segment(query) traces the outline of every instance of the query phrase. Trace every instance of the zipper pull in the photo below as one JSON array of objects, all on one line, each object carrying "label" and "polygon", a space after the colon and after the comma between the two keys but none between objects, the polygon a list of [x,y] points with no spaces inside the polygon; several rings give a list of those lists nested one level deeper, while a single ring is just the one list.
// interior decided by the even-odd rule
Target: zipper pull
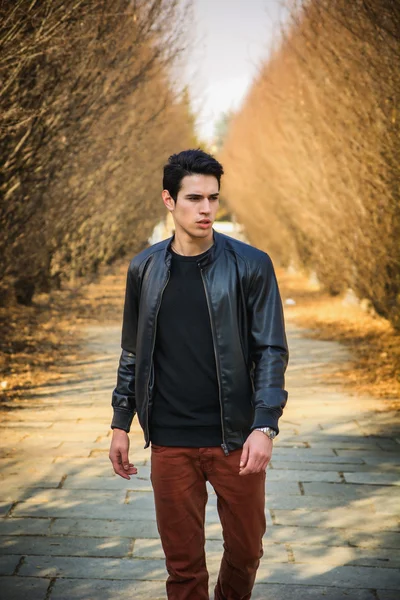
[{"label": "zipper pull", "polygon": [[226,456],[229,455],[229,452],[227,447],[225,443],[224,442],[221,446],[224,452],[224,453]]}]

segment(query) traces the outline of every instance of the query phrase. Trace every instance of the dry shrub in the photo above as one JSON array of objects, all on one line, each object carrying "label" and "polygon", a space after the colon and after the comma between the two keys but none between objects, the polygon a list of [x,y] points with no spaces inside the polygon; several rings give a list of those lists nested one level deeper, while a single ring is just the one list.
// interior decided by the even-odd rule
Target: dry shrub
[{"label": "dry shrub", "polygon": [[174,80],[175,64],[186,45],[181,26],[188,13],[188,5],[177,0],[76,0],[66,3],[60,0],[18,0],[0,3],[0,144],[3,163],[0,184],[0,251],[2,258],[0,269],[0,301],[12,303],[14,289],[19,302],[29,305],[34,294],[59,286],[65,280],[96,271],[101,264],[109,264],[117,257],[141,248],[162,213],[160,170],[168,155],[178,148],[193,144],[193,125],[185,93]]},{"label": "dry shrub", "polygon": [[2,164],[0,172],[0,371],[4,379],[5,393],[22,393],[26,386],[59,376],[57,361],[68,358],[76,349],[78,316],[83,312],[81,288],[84,281],[126,254],[130,256],[144,247],[154,226],[164,212],[160,194],[162,183],[162,166],[170,154],[182,148],[195,146],[193,122],[186,91],[178,82],[181,56],[186,44],[183,25],[189,17],[190,6],[187,0],[17,0],[13,2],[0,2],[0,144]]},{"label": "dry shrub", "polygon": [[246,227],[251,241],[268,250],[279,263],[285,265],[292,261],[315,272],[329,293],[337,294],[350,286],[360,298],[368,298],[378,313],[400,328],[400,233],[399,162],[400,137],[398,108],[400,104],[400,5],[389,0],[311,0],[292,6],[292,19],[271,59],[263,65],[242,108],[233,120],[220,157],[226,167],[225,190],[230,206]]}]

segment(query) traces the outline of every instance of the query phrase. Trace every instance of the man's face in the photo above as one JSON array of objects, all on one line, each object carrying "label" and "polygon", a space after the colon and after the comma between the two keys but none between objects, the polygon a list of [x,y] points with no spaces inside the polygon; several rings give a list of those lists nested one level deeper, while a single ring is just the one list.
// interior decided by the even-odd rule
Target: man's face
[{"label": "man's face", "polygon": [[212,236],[212,226],[214,222],[219,205],[219,192],[217,179],[213,175],[193,174],[184,177],[181,182],[181,188],[178,194],[177,201],[170,204],[174,207],[171,211],[174,219],[176,229],[180,229],[186,232],[189,236],[197,238],[206,238]]}]

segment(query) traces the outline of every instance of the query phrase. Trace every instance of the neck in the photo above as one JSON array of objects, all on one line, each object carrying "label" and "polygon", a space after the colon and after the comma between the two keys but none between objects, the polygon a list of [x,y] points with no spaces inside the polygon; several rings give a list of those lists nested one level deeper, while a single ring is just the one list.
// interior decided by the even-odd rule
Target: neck
[{"label": "neck", "polygon": [[172,247],[176,252],[185,256],[195,256],[204,252],[208,250],[212,246],[214,242],[213,236],[213,232],[211,229],[210,235],[205,238],[198,239],[196,238],[192,238],[187,235],[183,235],[176,231],[172,241]]}]

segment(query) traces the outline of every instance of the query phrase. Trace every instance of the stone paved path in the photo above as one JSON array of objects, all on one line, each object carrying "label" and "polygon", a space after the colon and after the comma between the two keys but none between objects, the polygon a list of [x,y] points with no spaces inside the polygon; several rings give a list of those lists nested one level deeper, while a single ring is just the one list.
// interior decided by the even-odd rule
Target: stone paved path
[{"label": "stone paved path", "polygon": [[[119,353],[119,327],[87,328],[87,344],[92,356],[72,366],[73,382],[37,389],[36,394],[7,412],[1,428],[0,559],[0,597],[4,600],[106,600],[155,600],[165,598],[164,583],[166,575],[156,527],[149,475],[149,451],[144,451],[142,434],[136,427],[131,437],[131,455],[140,472],[128,482],[113,476],[108,458],[111,390],[114,386]],[[289,399],[267,473],[267,506],[268,529],[265,539],[265,551],[253,597],[265,600],[396,600],[400,593],[400,536],[398,528],[399,490],[399,440],[394,413],[376,412],[383,403],[368,397],[354,397],[322,382],[321,375],[338,362],[347,360],[346,352],[339,344],[306,339],[303,332],[287,321],[291,358],[287,379]],[[215,496],[211,495],[207,515],[207,551],[211,582],[215,581],[221,550],[221,529],[217,519]]]}]

